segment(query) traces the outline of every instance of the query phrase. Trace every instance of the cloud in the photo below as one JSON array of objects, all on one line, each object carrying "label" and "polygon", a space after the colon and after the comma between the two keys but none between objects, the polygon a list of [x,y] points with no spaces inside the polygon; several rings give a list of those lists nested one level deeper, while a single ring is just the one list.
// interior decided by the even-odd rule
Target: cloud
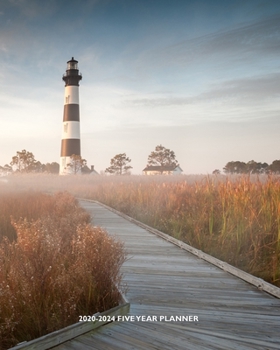
[{"label": "cloud", "polygon": [[200,94],[197,98],[201,100],[216,98],[228,98],[241,101],[246,104],[255,103],[259,104],[264,102],[275,98],[279,99],[280,93],[280,73],[276,73],[252,77],[239,79],[226,81],[222,83],[216,84],[218,83],[213,84],[207,92]]},{"label": "cloud", "polygon": [[153,107],[173,106],[175,105],[180,106],[184,105],[188,105],[194,102],[194,98],[184,97],[186,98],[178,97],[163,97],[159,98],[141,98],[132,100],[128,100],[124,101],[124,105],[132,105],[136,107],[138,106]]},{"label": "cloud", "polygon": [[151,107],[174,106],[181,106],[207,102],[215,99],[217,103],[219,102],[241,103],[248,105],[253,103],[258,105],[271,100],[275,99],[279,100],[280,92],[280,73],[277,73],[239,79],[234,79],[209,85],[207,90],[196,95],[183,97],[176,97],[172,96],[152,98],[144,97],[146,98],[128,99],[124,100],[123,104],[127,106],[140,106]]},{"label": "cloud", "polygon": [[199,65],[203,62],[222,65],[232,68],[233,63],[239,64],[252,63],[257,61],[265,56],[269,57],[278,55],[280,52],[280,15],[276,15],[262,20],[252,22],[248,24],[240,24],[239,27],[228,30],[223,30],[198,37],[185,40],[160,48],[155,44],[156,48],[150,48],[142,52],[134,63],[139,69],[144,66],[146,70],[169,66],[181,66],[188,70],[192,64]]}]

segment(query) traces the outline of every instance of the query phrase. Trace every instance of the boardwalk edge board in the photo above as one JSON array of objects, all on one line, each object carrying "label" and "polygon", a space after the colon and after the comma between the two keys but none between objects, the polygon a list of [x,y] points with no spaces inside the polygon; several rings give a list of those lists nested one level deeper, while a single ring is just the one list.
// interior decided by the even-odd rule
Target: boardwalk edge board
[{"label": "boardwalk edge board", "polygon": [[233,266],[201,251],[171,236],[149,226],[127,215],[120,212],[115,209],[95,200],[86,199],[82,198],[78,198],[78,200],[81,200],[95,203],[102,206],[120,216],[129,221],[162,238],[169,242],[174,244],[187,251],[204,260],[237,277],[255,286],[259,289],[275,297],[280,298],[280,288],[277,287],[267,282],[260,278],[256,277]]},{"label": "boardwalk edge board", "polygon": [[90,322],[85,321],[76,323],[59,330],[53,332],[36,339],[27,342],[23,342],[9,349],[12,350],[21,350],[25,349],[32,350],[46,350],[63,343],[76,337],[93,330],[98,328],[110,322],[111,321],[99,321],[98,318],[102,318],[102,316],[108,316],[103,319],[109,319],[114,316],[123,316],[128,314],[130,310],[130,304],[127,300],[125,296],[121,294],[122,297],[121,304],[111,309],[105,311],[101,313],[98,312],[94,314],[96,321]]}]

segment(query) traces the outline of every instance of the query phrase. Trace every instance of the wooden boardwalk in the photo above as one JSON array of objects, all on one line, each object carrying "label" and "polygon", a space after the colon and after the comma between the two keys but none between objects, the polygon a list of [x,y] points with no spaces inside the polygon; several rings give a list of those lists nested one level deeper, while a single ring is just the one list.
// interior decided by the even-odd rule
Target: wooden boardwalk
[{"label": "wooden boardwalk", "polygon": [[[128,259],[123,266],[122,270],[128,289],[126,296],[130,303],[130,316],[153,316],[157,318],[157,322],[145,321],[121,321],[108,324],[55,347],[56,350],[87,350],[91,349],[110,350],[147,350],[151,349],[168,350],[201,350],[212,349],[231,350],[235,349],[242,350],[257,349],[261,350],[280,349],[280,300],[238,278],[149,232],[98,204],[81,200],[82,205],[92,214],[94,226],[103,226],[110,234],[115,235],[125,242],[125,246],[128,253]],[[174,316],[196,316],[199,320],[194,322],[180,321],[168,321]],[[161,315],[166,319],[159,321]]]}]

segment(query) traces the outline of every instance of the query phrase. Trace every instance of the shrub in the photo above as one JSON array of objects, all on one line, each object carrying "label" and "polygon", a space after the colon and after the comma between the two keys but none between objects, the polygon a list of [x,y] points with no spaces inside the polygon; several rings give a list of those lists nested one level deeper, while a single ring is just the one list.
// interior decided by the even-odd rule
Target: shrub
[{"label": "shrub", "polygon": [[67,193],[50,196],[37,194],[41,201],[39,206],[44,207],[43,200],[49,210],[43,211],[38,219],[12,219],[12,225],[15,230],[17,238],[11,242],[5,235],[0,245],[0,348],[4,349],[25,340],[27,341],[64,327],[70,324],[78,322],[78,316],[91,314],[116,306],[120,300],[119,290],[121,281],[120,268],[125,258],[122,243],[111,237],[101,228],[89,226],[89,215],[82,209],[77,206],[77,201]]}]

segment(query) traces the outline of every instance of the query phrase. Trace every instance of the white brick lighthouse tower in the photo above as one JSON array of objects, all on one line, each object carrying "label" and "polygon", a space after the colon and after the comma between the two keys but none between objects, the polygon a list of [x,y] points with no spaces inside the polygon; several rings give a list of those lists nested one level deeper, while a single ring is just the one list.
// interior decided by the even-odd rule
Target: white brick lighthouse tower
[{"label": "white brick lighthouse tower", "polygon": [[67,167],[70,162],[70,158],[73,154],[81,156],[80,135],[80,128],[79,105],[79,82],[82,78],[82,74],[79,74],[78,65],[78,61],[74,60],[74,56],[72,59],[67,62],[67,66],[66,73],[62,76],[65,83],[64,110],[63,119],[63,126],[61,146],[60,163],[60,175],[68,174],[72,174],[71,168]]}]

